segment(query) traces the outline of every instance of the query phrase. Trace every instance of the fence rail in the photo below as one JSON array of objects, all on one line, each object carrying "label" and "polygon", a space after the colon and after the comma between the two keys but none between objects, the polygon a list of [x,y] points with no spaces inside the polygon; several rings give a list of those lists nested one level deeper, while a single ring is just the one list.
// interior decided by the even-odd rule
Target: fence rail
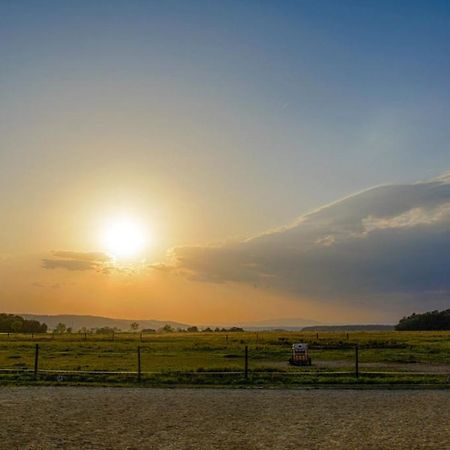
[{"label": "fence rail", "polygon": [[[306,375],[354,375],[355,371],[341,371],[337,370],[333,371],[311,370],[301,372],[275,371],[269,371],[260,370],[249,372],[252,374],[279,375],[288,376],[296,376],[300,377]],[[38,373],[87,374],[91,374],[130,375],[135,375],[139,373],[138,371],[119,371],[97,370],[81,370],[59,369],[39,369]],[[245,375],[245,370],[241,371],[154,371],[141,371],[141,375],[157,375],[166,374],[189,375]],[[431,372],[416,372],[394,371],[364,371],[362,375],[400,375],[409,376],[413,375],[420,376],[438,375],[447,376],[446,374]],[[1,368],[0,372],[21,373],[34,373],[34,369],[20,368]]]}]

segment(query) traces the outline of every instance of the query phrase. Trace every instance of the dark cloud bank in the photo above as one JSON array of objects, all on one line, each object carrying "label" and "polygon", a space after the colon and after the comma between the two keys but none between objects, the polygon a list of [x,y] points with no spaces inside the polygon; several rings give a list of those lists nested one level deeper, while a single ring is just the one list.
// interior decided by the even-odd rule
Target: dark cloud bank
[{"label": "dark cloud bank", "polygon": [[212,282],[241,282],[267,288],[287,291],[300,297],[343,302],[384,305],[389,309],[410,310],[449,307],[450,279],[450,175],[417,184],[379,186],[351,196],[300,217],[293,225],[269,232],[247,240],[213,247],[180,247],[173,250],[177,268],[187,271],[191,278]]}]

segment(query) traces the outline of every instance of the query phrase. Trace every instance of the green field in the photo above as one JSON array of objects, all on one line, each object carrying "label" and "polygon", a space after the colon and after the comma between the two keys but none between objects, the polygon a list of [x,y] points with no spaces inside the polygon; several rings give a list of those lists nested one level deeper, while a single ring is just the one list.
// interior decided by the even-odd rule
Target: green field
[{"label": "green field", "polygon": [[[354,332],[348,333],[316,332],[272,332],[194,333],[179,332],[146,334],[132,333],[117,333],[113,335],[80,334],[46,335],[0,334],[0,383],[47,383],[51,382],[68,383],[135,383],[137,379],[138,362],[137,349],[141,352],[141,383],[147,385],[213,384],[218,385],[262,384],[267,385],[338,384],[446,384],[450,371],[450,332]],[[293,342],[309,342],[312,366],[299,368],[288,365],[290,347]],[[39,372],[36,382],[34,375],[35,344],[39,344]],[[355,373],[355,344],[359,345],[359,378]],[[244,347],[248,345],[248,378],[244,372]]]}]

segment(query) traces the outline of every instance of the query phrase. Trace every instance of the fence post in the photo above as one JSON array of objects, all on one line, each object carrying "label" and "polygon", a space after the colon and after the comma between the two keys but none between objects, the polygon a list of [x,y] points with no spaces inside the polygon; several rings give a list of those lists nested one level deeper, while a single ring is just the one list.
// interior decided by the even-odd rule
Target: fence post
[{"label": "fence post", "polygon": [[137,372],[138,382],[141,382],[141,348],[139,345],[137,348],[137,356],[138,370]]},{"label": "fence post", "polygon": [[245,346],[245,375],[245,379],[248,379],[248,346]]},{"label": "fence post", "polygon": [[359,377],[359,346],[358,342],[355,346],[355,375],[358,380]]},{"label": "fence post", "polygon": [[39,352],[39,344],[36,344],[35,346],[35,350],[34,367],[34,379],[37,380],[38,374],[38,370]]}]

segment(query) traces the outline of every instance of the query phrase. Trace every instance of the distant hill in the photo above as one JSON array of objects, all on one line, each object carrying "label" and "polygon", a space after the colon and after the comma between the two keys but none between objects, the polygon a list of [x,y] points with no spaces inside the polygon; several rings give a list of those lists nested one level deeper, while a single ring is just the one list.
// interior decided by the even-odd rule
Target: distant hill
[{"label": "distant hill", "polygon": [[243,323],[238,323],[237,326],[241,327],[247,330],[271,330],[275,329],[294,330],[299,330],[307,326],[316,325],[320,325],[320,322],[314,320],[299,318],[278,318],[276,319],[268,319],[259,321],[255,321]]},{"label": "distant hill", "polygon": [[314,332],[325,331],[333,332],[335,331],[339,332],[340,331],[344,332],[347,331],[391,331],[395,329],[394,325],[374,324],[370,324],[366,325],[326,325],[312,326],[304,327],[301,331],[316,331]]},{"label": "distant hill", "polygon": [[78,330],[83,327],[89,328],[115,327],[125,331],[130,330],[130,325],[132,322],[136,322],[140,325],[139,329],[149,328],[154,329],[158,329],[168,324],[175,328],[180,328],[184,329],[191,325],[171,321],[149,320],[127,319],[117,319],[98,316],[84,315],[46,315],[24,314],[19,315],[28,320],[36,320],[47,325],[50,330],[54,328],[59,323],[63,323],[68,327],[72,327],[74,331]]}]

